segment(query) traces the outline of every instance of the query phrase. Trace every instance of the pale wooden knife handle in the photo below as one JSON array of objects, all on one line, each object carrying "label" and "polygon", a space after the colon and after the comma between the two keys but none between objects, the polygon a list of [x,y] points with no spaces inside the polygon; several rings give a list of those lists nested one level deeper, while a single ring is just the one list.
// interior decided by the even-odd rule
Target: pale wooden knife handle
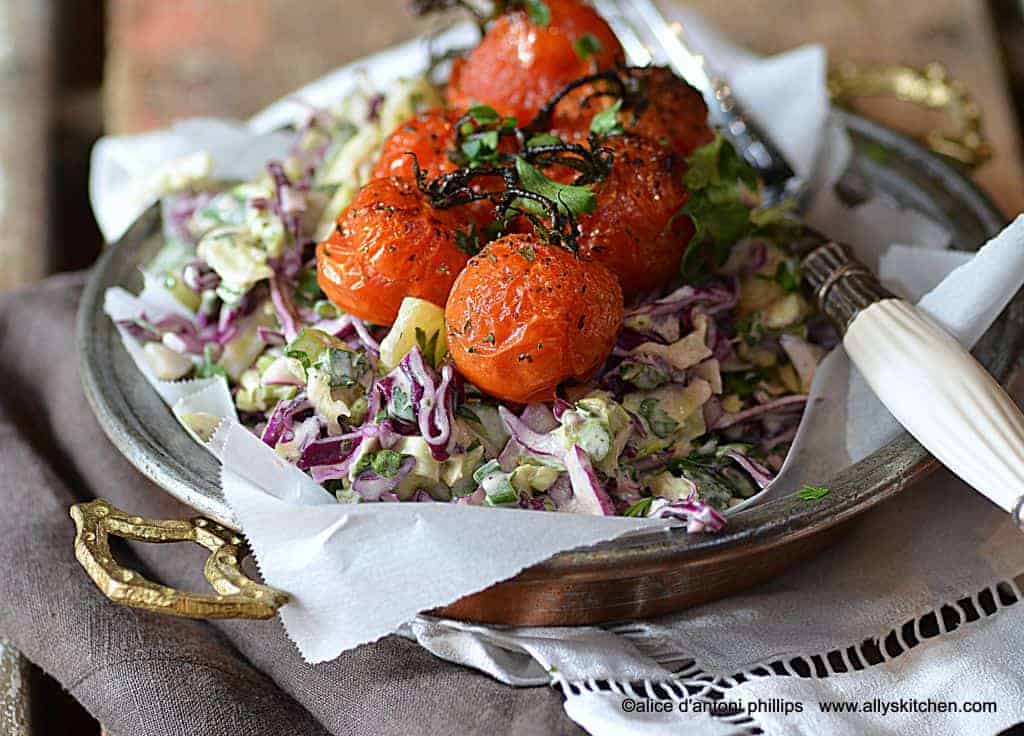
[{"label": "pale wooden knife handle", "polygon": [[847,247],[827,241],[814,248],[801,262],[806,286],[823,311],[840,330],[846,351],[873,391],[905,429],[937,459],[975,489],[1014,516],[1018,526],[1022,526],[1021,513],[1024,502],[1024,416],[1002,387],[953,336],[913,305],[892,295],[880,285],[874,275],[854,258]]},{"label": "pale wooden knife handle", "polygon": [[937,459],[975,489],[1007,511],[1019,516],[1020,500],[1024,492],[1024,416],[1005,390],[957,340],[921,311],[904,300],[893,298],[874,303],[860,311],[847,328],[843,345],[871,388],[896,419]]}]

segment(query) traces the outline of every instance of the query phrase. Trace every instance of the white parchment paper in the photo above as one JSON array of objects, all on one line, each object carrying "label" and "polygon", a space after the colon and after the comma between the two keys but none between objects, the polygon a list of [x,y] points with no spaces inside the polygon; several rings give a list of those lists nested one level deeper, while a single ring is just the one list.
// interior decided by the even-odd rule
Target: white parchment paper
[{"label": "white parchment paper", "polygon": [[[200,410],[220,415],[223,422],[208,447],[222,462],[221,486],[234,514],[249,539],[266,582],[290,593],[293,600],[280,611],[286,630],[308,662],[326,661],[351,648],[389,634],[421,612],[480,590],[558,552],[592,544],[663,523],[620,517],[592,517],[435,504],[385,504],[343,505],[237,423],[226,385],[220,380],[170,384],[152,378],[133,339],[123,333],[126,346],[163,398],[178,413]],[[731,46],[695,18],[686,17],[690,38],[731,80],[738,95],[789,155],[798,171],[819,183],[808,217],[817,228],[851,244],[885,281],[915,300],[935,288],[920,304],[969,346],[977,340],[1024,281],[1024,221],[1019,220],[975,257],[945,252],[950,237],[943,227],[920,214],[874,200],[852,211],[841,206],[831,187],[845,169],[851,147],[845,133],[830,118],[824,77],[826,62],[823,48],[811,45],[763,61]],[[206,120],[190,122],[144,136],[105,139],[95,148],[92,177],[94,206],[107,238],[115,238],[145,207],[153,187],[152,170],[203,149],[216,161],[228,156],[235,177],[255,174],[282,139],[271,131],[303,107],[286,99],[245,124]],[[893,438],[900,429],[856,374],[841,347],[828,357],[818,373],[803,424],[777,485],[792,491],[805,482],[822,483],[838,469],[866,456]],[[413,42],[329,75],[292,96],[319,105],[337,99],[358,85],[380,85],[423,68],[428,58],[423,44]],[[172,308],[156,283],[137,298],[117,288],[107,294],[107,312],[123,319],[144,310],[151,319]],[[460,28],[449,37],[464,42],[469,31]]]}]

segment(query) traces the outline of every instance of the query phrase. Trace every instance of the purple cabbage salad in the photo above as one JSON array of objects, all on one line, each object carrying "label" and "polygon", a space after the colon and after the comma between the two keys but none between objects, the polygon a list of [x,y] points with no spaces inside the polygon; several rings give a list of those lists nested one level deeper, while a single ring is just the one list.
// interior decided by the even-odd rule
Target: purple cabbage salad
[{"label": "purple cabbage salad", "polygon": [[[162,199],[165,246],[148,269],[194,316],[143,316],[123,326],[142,343],[154,374],[166,380],[224,376],[242,422],[278,453],[344,502],[432,502],[683,520],[690,531],[719,531],[725,524],[724,512],[766,487],[779,471],[798,427],[817,364],[837,339],[799,291],[798,262],[786,250],[800,230],[783,212],[757,208],[756,187],[732,150],[719,139],[694,153],[686,179],[692,195],[686,210],[698,226],[696,237],[714,257],[695,263],[685,257],[677,287],[628,309],[613,355],[589,384],[564,386],[554,403],[513,406],[489,398],[462,379],[446,355],[443,323],[395,324],[393,331],[414,329],[415,337],[399,355],[385,356],[389,330],[344,314],[323,297],[316,280],[315,245],[366,179],[386,133],[417,111],[440,103],[437,91],[423,79],[400,83],[390,95],[348,99],[344,110],[311,110],[297,127],[295,147],[286,159],[269,162],[258,178],[239,184],[195,183]],[[205,438],[217,422],[191,414],[191,428]]]}]

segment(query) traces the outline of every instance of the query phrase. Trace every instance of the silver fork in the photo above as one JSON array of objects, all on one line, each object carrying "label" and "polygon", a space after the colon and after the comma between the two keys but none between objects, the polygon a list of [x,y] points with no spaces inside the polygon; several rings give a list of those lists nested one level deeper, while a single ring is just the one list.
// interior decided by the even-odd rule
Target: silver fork
[{"label": "silver fork", "polygon": [[[744,111],[727,82],[709,71],[704,59],[688,47],[678,24],[670,24],[651,0],[593,0],[594,7],[603,15],[623,44],[629,63],[636,66],[646,66],[657,60],[667,62],[678,74],[703,95],[708,106],[710,122],[729,140],[740,154],[759,174],[764,184],[763,193],[766,205],[776,204],[785,199],[800,199],[807,191],[807,183],[795,173],[783,155],[752,117]],[[658,51],[663,59],[655,57]]]}]

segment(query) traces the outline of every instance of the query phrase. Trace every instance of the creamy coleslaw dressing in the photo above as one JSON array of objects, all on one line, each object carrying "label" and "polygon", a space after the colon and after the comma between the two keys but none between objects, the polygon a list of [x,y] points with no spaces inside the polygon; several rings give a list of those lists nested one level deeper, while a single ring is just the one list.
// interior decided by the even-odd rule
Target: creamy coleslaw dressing
[{"label": "creamy coleslaw dressing", "polygon": [[871,388],[898,421],[943,464],[985,496],[1007,511],[1013,510],[1024,491],[1024,416],[995,379],[946,331],[910,303],[897,299],[888,299],[870,305],[853,320],[844,339],[845,348]]}]

